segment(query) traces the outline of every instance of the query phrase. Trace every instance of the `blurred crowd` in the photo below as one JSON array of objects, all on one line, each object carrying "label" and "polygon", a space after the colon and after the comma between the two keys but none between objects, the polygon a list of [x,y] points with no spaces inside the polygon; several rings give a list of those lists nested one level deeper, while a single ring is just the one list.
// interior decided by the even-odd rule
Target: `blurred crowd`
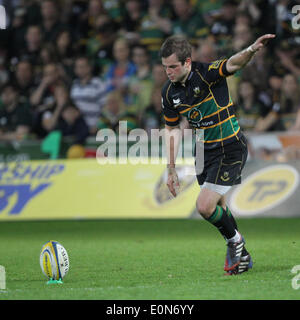
[{"label": "blurred crowd", "polygon": [[258,132],[300,130],[300,28],[296,28],[297,17],[292,9],[299,1],[279,0],[131,0],[0,0],[0,4],[6,8],[8,27],[0,32],[0,140],[43,139],[54,130],[59,130],[63,136],[71,136],[75,143],[83,144],[88,136],[95,136],[99,129],[107,128],[118,131],[118,122],[126,119],[128,129],[143,128],[149,131],[153,128],[162,128],[164,124],[162,116],[160,91],[167,78],[158,56],[159,48],[167,36],[174,34],[185,34],[193,46],[193,59],[205,62],[227,57],[247,47],[259,36],[266,33],[276,33],[276,38],[256,54],[252,60],[243,70],[228,78],[229,86],[241,127],[246,131]]}]

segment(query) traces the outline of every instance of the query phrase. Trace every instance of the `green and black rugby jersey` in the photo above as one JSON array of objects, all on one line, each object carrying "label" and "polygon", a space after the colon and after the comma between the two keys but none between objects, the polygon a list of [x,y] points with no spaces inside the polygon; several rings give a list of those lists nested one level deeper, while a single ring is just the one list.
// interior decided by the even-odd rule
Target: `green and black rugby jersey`
[{"label": "green and black rugby jersey", "polygon": [[181,115],[186,117],[191,127],[200,129],[204,129],[204,141],[206,150],[218,148],[238,140],[241,135],[240,128],[234,110],[233,103],[230,96],[227,84],[226,77],[231,75],[226,68],[226,63],[227,59],[215,61],[211,63],[192,62],[192,66],[191,71],[184,85],[180,83],[172,83],[169,79],[165,84],[162,90],[162,107],[166,125],[171,126],[175,126],[179,125]]}]

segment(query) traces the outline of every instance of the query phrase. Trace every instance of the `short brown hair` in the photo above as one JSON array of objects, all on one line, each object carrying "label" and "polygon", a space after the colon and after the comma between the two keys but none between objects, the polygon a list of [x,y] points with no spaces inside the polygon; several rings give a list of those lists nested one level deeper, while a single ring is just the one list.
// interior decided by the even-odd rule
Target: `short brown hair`
[{"label": "short brown hair", "polygon": [[174,35],[175,36],[168,37],[164,42],[161,47],[159,54],[161,58],[166,58],[175,53],[179,61],[183,64],[186,60],[186,59],[191,57],[192,53],[192,46],[184,36]]}]

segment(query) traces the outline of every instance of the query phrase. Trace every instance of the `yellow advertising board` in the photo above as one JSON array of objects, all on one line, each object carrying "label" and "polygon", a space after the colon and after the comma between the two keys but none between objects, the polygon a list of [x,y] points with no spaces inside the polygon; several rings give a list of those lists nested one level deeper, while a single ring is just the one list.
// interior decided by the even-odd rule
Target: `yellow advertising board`
[{"label": "yellow advertising board", "polygon": [[186,173],[191,171],[191,167],[184,165],[178,167],[178,173],[181,184],[181,192],[176,198],[172,197],[166,186],[166,169],[164,164],[100,164],[94,159],[33,161],[3,164],[0,168],[0,220],[36,219],[103,218],[178,218],[189,217],[194,208],[199,187],[194,176]]},{"label": "yellow advertising board", "polygon": [[285,201],[297,190],[299,183],[299,173],[295,168],[287,164],[278,164],[265,167],[253,173],[246,178],[241,185],[238,186],[233,193],[230,199],[230,204],[234,213],[238,213],[244,216],[249,216],[265,212],[276,207]]}]

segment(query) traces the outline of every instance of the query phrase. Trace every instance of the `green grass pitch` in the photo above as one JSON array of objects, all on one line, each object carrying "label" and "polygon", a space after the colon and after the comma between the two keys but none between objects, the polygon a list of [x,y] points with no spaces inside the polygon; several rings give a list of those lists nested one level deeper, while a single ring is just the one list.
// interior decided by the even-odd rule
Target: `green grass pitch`
[{"label": "green grass pitch", "polygon": [[[247,240],[247,248],[253,256],[254,268],[250,271],[238,276],[224,276],[223,267],[226,249],[224,240],[215,228],[204,220],[189,219],[185,220],[124,220],[60,221],[10,222],[0,222],[0,264],[6,268],[6,290],[0,290],[0,300],[15,299],[21,300],[54,299],[140,300],[144,299],[155,300],[168,299],[172,300],[183,299],[195,300],[206,299],[281,299],[300,299],[300,289],[296,290],[292,288],[292,279],[297,275],[290,272],[295,265],[300,265],[300,219],[258,219],[238,219],[239,228]],[[40,269],[39,258],[41,247],[48,240],[56,240],[62,243],[68,251],[70,262],[70,269],[62,285],[46,285],[47,280]]]}]

